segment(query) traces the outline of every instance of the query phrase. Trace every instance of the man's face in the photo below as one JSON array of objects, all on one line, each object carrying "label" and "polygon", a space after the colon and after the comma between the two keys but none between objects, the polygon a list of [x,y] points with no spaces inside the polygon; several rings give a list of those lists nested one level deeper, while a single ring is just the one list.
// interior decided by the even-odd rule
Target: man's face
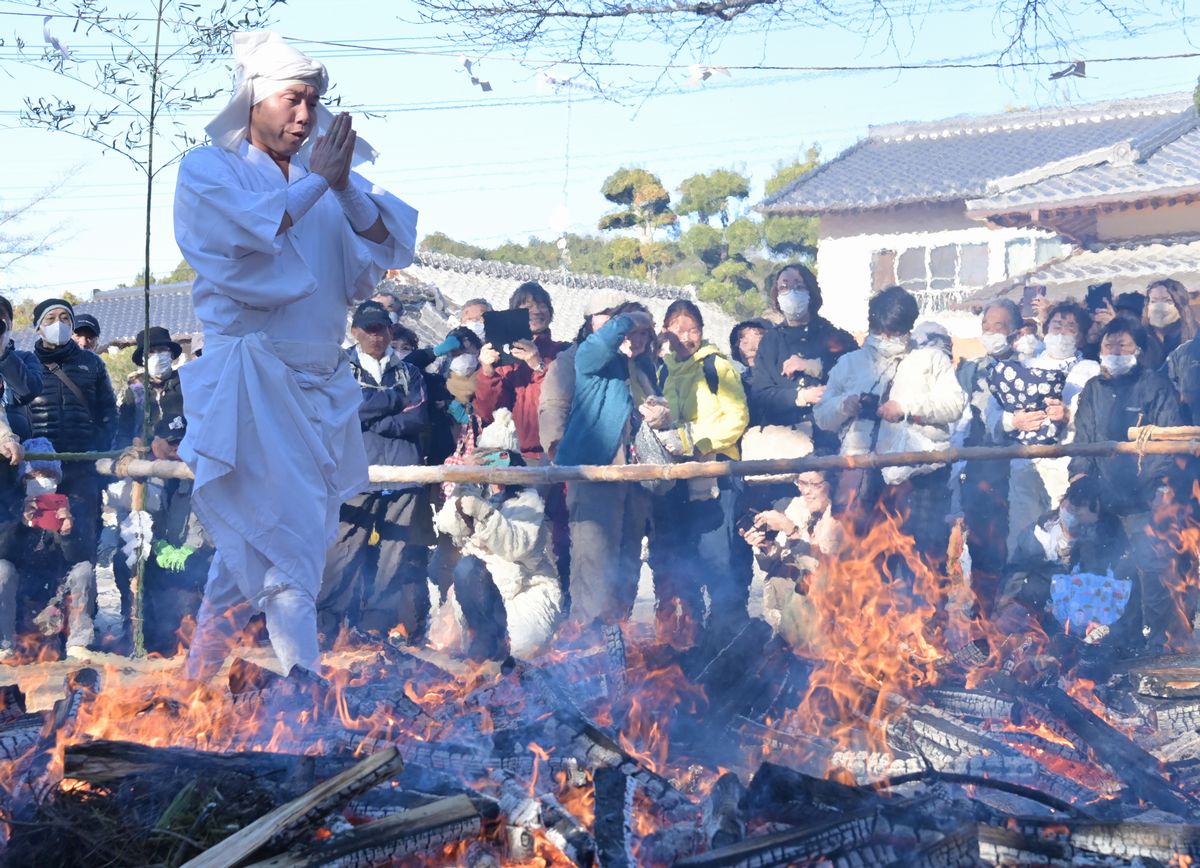
[{"label": "man's face", "polygon": [[57,322],[63,322],[70,326],[74,325],[71,314],[64,308],[53,308],[45,313],[38,325],[40,329],[51,325]]},{"label": "man's face", "polygon": [[73,334],[73,341],[82,349],[89,350],[94,352],[98,344],[98,337],[93,334],[89,331],[78,331]]},{"label": "man's face", "polygon": [[519,306],[529,311],[530,329],[532,333],[537,334],[545,331],[549,326],[551,319],[551,311],[548,306],[533,299],[528,299]]},{"label": "man's face", "polygon": [[391,341],[390,328],[382,324],[372,324],[365,328],[353,327],[351,331],[360,351],[376,359],[381,359],[386,353]]},{"label": "man's face", "polygon": [[464,324],[470,322],[482,322],[484,313],[487,311],[483,305],[476,304],[470,305],[463,308],[460,314],[460,322]]},{"label": "man's face", "polygon": [[313,86],[296,83],[288,86],[252,107],[250,118],[250,142],[277,159],[287,159],[295,155],[311,133],[316,122],[316,109],[319,99],[318,90]]},{"label": "man's face", "polygon": [[745,361],[747,367],[753,368],[754,366],[759,346],[763,336],[763,331],[752,328],[746,328],[739,336],[737,348]]},{"label": "man's face", "polygon": [[1001,307],[991,307],[983,316],[981,329],[984,334],[994,333],[1007,336],[1014,331],[1016,325],[1012,322],[1008,311]]}]

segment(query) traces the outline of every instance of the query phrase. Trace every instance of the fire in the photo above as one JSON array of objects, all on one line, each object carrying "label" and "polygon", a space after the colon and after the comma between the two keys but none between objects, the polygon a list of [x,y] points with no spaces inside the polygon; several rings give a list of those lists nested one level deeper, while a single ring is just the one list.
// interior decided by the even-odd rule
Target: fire
[{"label": "fire", "polygon": [[825,734],[844,747],[866,739],[868,749],[887,751],[885,726],[895,713],[889,705],[890,695],[909,696],[918,688],[938,682],[938,663],[949,656],[946,633],[950,620],[946,611],[947,579],[921,560],[911,538],[902,533],[897,516],[888,516],[870,528],[862,539],[849,538],[843,551],[825,565],[825,574],[810,583],[809,597],[818,618],[808,653],[816,663],[804,701],[789,719],[790,728]]}]

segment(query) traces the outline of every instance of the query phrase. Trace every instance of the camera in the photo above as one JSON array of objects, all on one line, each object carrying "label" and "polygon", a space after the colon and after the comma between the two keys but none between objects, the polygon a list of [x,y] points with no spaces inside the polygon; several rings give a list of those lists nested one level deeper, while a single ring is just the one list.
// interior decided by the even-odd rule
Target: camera
[{"label": "camera", "polygon": [[874,421],[879,419],[880,396],[873,393],[860,393],[859,398],[859,407],[857,418],[861,419]]}]

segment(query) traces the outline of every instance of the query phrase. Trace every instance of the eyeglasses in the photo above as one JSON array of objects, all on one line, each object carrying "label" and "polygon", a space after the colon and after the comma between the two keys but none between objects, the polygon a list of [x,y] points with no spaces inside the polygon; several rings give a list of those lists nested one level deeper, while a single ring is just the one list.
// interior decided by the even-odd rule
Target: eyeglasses
[{"label": "eyeglasses", "polygon": [[828,486],[828,482],[797,482],[796,485],[797,489],[802,493],[812,493],[826,489]]}]

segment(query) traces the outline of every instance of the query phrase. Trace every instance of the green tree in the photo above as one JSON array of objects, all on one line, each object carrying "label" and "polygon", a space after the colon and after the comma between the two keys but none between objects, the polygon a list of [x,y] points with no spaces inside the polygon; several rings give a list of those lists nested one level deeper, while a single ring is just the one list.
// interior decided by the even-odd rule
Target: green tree
[{"label": "green tree", "polygon": [[684,180],[679,186],[680,199],[676,208],[677,213],[694,215],[699,222],[708,223],[714,217],[718,217],[722,228],[727,227],[733,218],[732,212],[735,204],[744,202],[750,194],[750,181],[748,177],[730,169],[718,169],[711,172],[694,175]]},{"label": "green tree", "polygon": [[458,241],[441,232],[436,232],[425,236],[420,245],[420,250],[432,253],[441,253],[476,259],[485,258],[486,250],[481,247]]},{"label": "green tree", "polygon": [[614,172],[603,184],[601,190],[603,196],[619,208],[601,217],[597,228],[604,231],[636,227],[644,244],[653,242],[656,229],[676,225],[679,219],[672,209],[670,194],[657,176],[647,170],[623,167]]},{"label": "green tree", "polygon": [[[767,216],[762,223],[762,238],[770,255],[781,257],[812,259],[816,253],[819,222],[817,218],[794,216]],[[765,195],[770,196],[784,189],[801,177],[817,168],[820,163],[820,148],[814,144],[803,154],[789,160],[782,161],[776,165],[774,174],[765,182]]]}]

